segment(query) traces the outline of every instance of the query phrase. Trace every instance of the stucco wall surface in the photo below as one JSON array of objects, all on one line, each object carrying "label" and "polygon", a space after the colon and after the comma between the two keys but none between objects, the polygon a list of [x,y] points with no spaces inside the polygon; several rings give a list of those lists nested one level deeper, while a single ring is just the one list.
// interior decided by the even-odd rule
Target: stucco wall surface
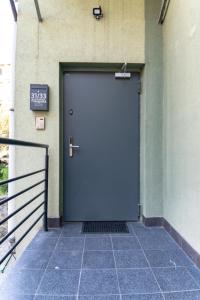
[{"label": "stucco wall surface", "polygon": [[[43,0],[39,2],[42,15],[44,22],[40,23],[38,22],[33,0],[19,0],[16,67],[15,138],[50,144],[50,172],[49,195],[49,217],[59,217],[59,186],[60,182],[59,173],[59,62],[89,62],[108,63],[117,62],[144,63],[145,22],[144,17],[144,0],[66,0]],[[30,83],[40,83],[48,84],[50,88],[50,111],[47,113],[35,113],[30,111],[29,104],[29,93]],[[40,161],[34,153],[26,150],[26,153],[21,149],[16,151],[16,166],[17,174],[20,174],[27,170],[35,170],[43,165],[41,153]],[[42,115],[46,116],[46,127],[45,131],[36,131],[35,126],[35,115]],[[104,16],[102,20],[96,21],[92,14],[92,8],[100,4],[103,10]]]},{"label": "stucco wall surface", "polygon": [[179,0],[172,0],[163,26],[163,61],[164,69],[163,80],[164,88],[163,92],[164,106],[163,132],[164,138],[163,172],[164,194],[164,216],[187,241],[200,253],[200,220],[199,216],[200,208],[200,140],[199,136],[200,130],[200,87],[199,80],[200,58],[200,20],[199,16],[200,6],[200,1],[196,0],[185,1]]},{"label": "stucco wall surface", "polygon": [[162,28],[157,22],[161,4],[161,0],[145,0],[145,62],[146,62],[142,78],[141,110],[141,200],[143,207],[143,215],[146,217],[159,217],[163,215],[162,188],[162,108],[162,71]]}]

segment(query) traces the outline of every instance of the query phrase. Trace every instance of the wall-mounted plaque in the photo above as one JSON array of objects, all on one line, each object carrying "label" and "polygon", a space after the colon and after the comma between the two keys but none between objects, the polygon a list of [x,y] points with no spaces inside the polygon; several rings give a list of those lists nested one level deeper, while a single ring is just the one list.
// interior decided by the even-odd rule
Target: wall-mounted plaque
[{"label": "wall-mounted plaque", "polygon": [[48,85],[38,84],[31,84],[30,87],[30,109],[34,111],[48,111],[49,109],[49,89]]}]

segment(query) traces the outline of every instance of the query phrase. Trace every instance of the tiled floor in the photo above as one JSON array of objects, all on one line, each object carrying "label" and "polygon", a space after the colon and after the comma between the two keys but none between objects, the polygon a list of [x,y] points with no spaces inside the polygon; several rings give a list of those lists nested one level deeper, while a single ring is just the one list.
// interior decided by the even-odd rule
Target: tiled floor
[{"label": "tiled floor", "polygon": [[71,223],[58,230],[51,230],[47,233],[41,231],[28,247],[17,264],[0,287],[0,300],[71,300],[75,299],[86,300],[200,300],[200,272],[167,233],[163,228],[145,228],[141,223],[129,223],[130,234],[97,235],[89,234],[85,235],[81,234],[81,223]]}]

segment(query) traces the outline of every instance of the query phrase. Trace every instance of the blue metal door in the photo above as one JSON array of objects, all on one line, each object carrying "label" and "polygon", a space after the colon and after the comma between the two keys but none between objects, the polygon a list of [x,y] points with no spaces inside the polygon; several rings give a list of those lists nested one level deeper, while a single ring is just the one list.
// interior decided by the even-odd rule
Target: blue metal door
[{"label": "blue metal door", "polygon": [[138,220],[139,190],[139,96],[138,91],[139,73],[133,73],[130,79],[115,79],[114,73],[79,73],[73,72],[64,74],[64,221],[87,221]]}]

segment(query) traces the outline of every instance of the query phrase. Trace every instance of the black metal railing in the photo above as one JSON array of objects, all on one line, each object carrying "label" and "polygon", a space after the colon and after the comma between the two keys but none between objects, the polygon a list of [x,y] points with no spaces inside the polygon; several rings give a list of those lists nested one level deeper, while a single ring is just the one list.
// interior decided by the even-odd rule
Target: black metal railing
[{"label": "black metal railing", "polygon": [[0,206],[11,201],[17,197],[34,188],[38,186],[44,182],[44,189],[34,197],[21,206],[6,217],[2,220],[0,220],[0,225],[9,220],[19,212],[37,199],[44,193],[44,200],[38,205],[23,219],[14,227],[4,237],[0,239],[0,246],[21,226],[40,208],[43,206],[44,210],[36,220],[31,225],[20,238],[16,241],[2,258],[0,258],[0,265],[14,252],[16,248],[26,236],[30,231],[39,221],[43,216],[44,224],[44,230],[48,232],[48,224],[47,220],[48,208],[48,181],[49,159],[48,150],[49,146],[44,144],[35,143],[24,141],[4,138],[0,138],[0,144],[18,146],[32,147],[41,148],[45,148],[45,168],[32,172],[13,178],[6,180],[0,181],[0,186],[32,176],[36,174],[43,173],[44,171],[44,179],[39,181],[32,185],[15,194],[4,199],[0,201]]}]

